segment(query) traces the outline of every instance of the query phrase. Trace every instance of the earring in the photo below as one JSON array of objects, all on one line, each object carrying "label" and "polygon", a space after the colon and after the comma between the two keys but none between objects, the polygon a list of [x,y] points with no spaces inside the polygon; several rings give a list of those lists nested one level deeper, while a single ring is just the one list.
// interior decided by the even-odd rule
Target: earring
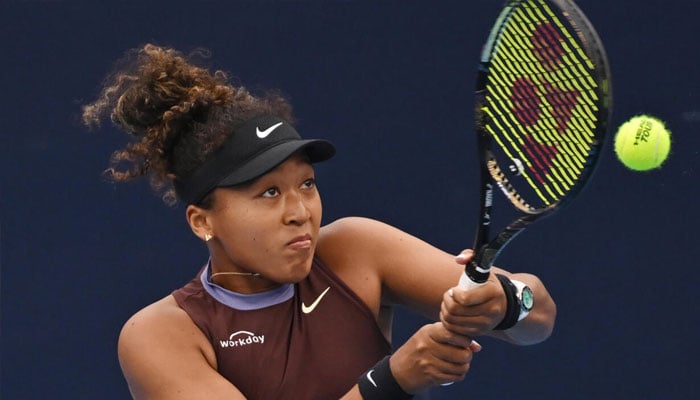
[{"label": "earring", "polygon": [[213,237],[211,234],[207,233],[206,233],[204,238],[206,242],[210,241]]}]

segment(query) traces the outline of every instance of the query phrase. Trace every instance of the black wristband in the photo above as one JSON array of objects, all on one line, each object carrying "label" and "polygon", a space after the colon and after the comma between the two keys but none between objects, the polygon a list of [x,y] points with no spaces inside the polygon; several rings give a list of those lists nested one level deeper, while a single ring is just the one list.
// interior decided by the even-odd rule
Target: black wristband
[{"label": "black wristband", "polygon": [[501,274],[496,274],[496,276],[499,280],[505,293],[507,302],[505,315],[503,319],[493,330],[505,330],[511,328],[517,323],[520,312],[519,302],[517,296],[517,289],[508,277]]},{"label": "black wristband", "polygon": [[390,370],[390,366],[389,362],[390,356],[386,356],[361,376],[358,380],[358,388],[364,400],[395,400],[412,399],[413,395],[406,393],[397,382]]}]

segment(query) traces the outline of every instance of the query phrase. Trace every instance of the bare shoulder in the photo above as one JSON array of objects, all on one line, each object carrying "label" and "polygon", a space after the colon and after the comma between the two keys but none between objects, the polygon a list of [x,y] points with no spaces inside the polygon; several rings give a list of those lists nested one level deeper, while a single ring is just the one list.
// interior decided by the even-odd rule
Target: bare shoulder
[{"label": "bare shoulder", "polygon": [[396,265],[397,261],[402,260],[411,255],[444,256],[444,252],[416,237],[386,223],[364,217],[346,217],[324,226],[321,230],[321,237],[319,242],[318,253],[322,256],[330,259],[351,257],[355,261],[359,259],[367,264]]},{"label": "bare shoulder", "polygon": [[137,399],[173,399],[188,398],[192,399],[207,398],[239,398],[240,392],[217,372],[215,355],[204,334],[177,304],[172,296],[168,296],[136,312],[124,325],[120,334],[118,347],[119,361],[133,397]]},{"label": "bare shoulder", "polygon": [[335,247],[350,248],[360,248],[367,249],[367,246],[376,247],[382,246],[385,240],[389,240],[393,237],[401,236],[406,234],[390,225],[373,219],[362,217],[346,217],[337,220],[321,228],[321,245],[333,248]]},{"label": "bare shoulder", "polygon": [[332,269],[339,275],[343,275],[347,272],[353,275],[362,274],[380,274],[382,265],[393,250],[399,249],[391,243],[397,243],[410,236],[385,223],[372,219],[360,217],[347,217],[335,221],[321,228],[319,241],[316,251],[317,255]]},{"label": "bare shoulder", "polygon": [[147,306],[136,313],[125,323],[120,334],[119,343],[120,356],[123,351],[129,351],[146,347],[151,347],[159,343],[176,344],[181,345],[186,343],[193,345],[206,347],[206,339],[203,334],[189,317],[186,312],[179,307],[171,295]]},{"label": "bare shoulder", "polygon": [[340,235],[349,234],[355,234],[364,230],[375,228],[379,225],[386,225],[378,221],[369,218],[361,217],[345,217],[334,221],[322,227],[321,230],[322,234]]},{"label": "bare shoulder", "polygon": [[333,264],[332,269],[344,279],[355,284],[361,292],[369,284],[372,290],[371,295],[379,292],[382,304],[399,304],[407,306],[433,319],[438,315],[442,294],[458,281],[463,268],[456,263],[454,256],[410,234],[388,224],[367,218],[350,217],[341,219],[323,227],[317,253],[324,262]]},{"label": "bare shoulder", "polygon": [[363,300],[377,318],[380,314],[382,289],[382,281],[375,250],[377,243],[373,238],[379,235],[382,230],[389,226],[368,218],[354,217],[347,217],[335,221],[321,228],[319,241],[316,250],[316,254],[324,263],[330,269]]}]

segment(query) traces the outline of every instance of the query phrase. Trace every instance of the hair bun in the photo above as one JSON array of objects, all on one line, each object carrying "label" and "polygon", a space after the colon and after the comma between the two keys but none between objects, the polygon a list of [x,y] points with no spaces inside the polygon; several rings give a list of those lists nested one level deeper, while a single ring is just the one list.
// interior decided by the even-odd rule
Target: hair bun
[{"label": "hair bun", "polygon": [[[97,100],[83,108],[83,120],[87,126],[98,126],[101,118],[108,115],[113,122],[125,131],[138,138],[113,154],[112,167],[108,170],[113,178],[121,182],[138,176],[149,175],[152,186],[157,190],[166,189],[165,199],[170,203],[173,199],[172,180],[177,177],[187,176],[224,142],[234,129],[243,122],[257,115],[272,114],[291,122],[293,118],[290,105],[281,95],[271,93],[259,98],[252,95],[244,87],[235,87],[229,84],[227,75],[221,71],[211,73],[206,69],[196,65],[176,50],[148,44],[130,52],[104,86]],[[191,54],[200,58],[206,58],[209,54],[202,49]],[[120,169],[122,161],[132,165],[126,170]]]}]

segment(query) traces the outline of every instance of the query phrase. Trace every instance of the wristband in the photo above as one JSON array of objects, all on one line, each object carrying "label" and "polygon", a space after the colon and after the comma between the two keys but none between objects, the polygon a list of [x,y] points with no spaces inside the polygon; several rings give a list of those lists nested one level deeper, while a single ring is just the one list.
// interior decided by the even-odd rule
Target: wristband
[{"label": "wristband", "polygon": [[507,299],[505,315],[503,319],[497,326],[492,329],[497,330],[505,330],[514,326],[519,321],[520,308],[517,296],[517,289],[508,277],[501,274],[495,274],[502,286]]},{"label": "wristband", "polygon": [[364,400],[395,400],[412,399],[413,395],[406,393],[398,383],[391,372],[389,362],[390,356],[386,356],[371,368],[358,379],[358,387],[361,395]]}]

